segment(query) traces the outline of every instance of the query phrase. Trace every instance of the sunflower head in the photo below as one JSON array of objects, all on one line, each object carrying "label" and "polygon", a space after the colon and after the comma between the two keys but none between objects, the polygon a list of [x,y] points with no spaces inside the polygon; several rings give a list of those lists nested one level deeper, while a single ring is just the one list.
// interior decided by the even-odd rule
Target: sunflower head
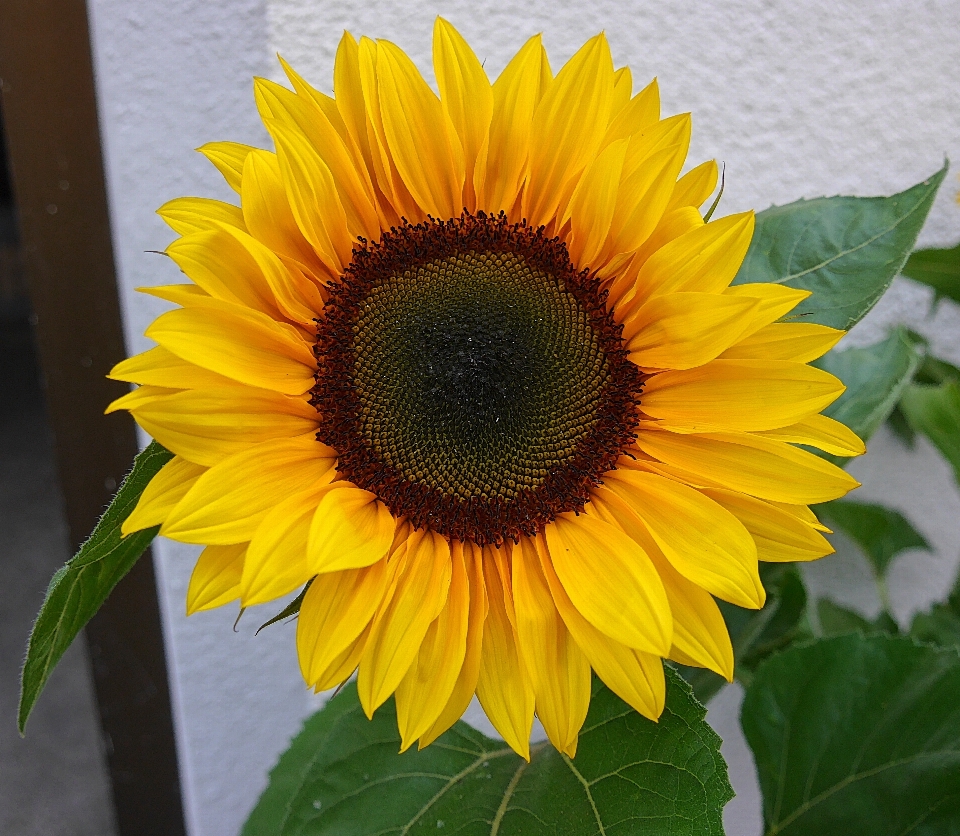
[{"label": "sunflower head", "polygon": [[189,281],[146,291],[175,304],[146,330],[158,346],[117,366],[111,376],[141,385],[110,408],[124,408],[175,456],[151,482],[123,530],[160,525],[165,536],[205,546],[190,581],[189,613],[238,600],[248,607],[306,588],[296,630],[301,671],[311,688],[330,689],[357,672],[360,698],[369,715],[393,693],[404,746],[430,743],[460,717],[475,693],[508,744],[527,757],[534,712],[555,746],[572,756],[588,706],[592,671],[641,714],[656,719],[664,703],[663,657],[733,676],[733,652],[715,597],[753,609],[764,603],[757,561],[810,560],[831,552],[809,504],[840,497],[857,482],[803,446],[845,456],[863,453],[863,444],[842,425],[820,414],[844,389],[837,379],[807,364],[833,347],[843,332],[789,319],[805,292],[764,284],[731,286],[753,234],[752,212],[705,222],[700,209],[716,188],[717,166],[707,161],[682,175],[690,136],[689,115],[661,118],[656,81],[634,94],[629,69],[615,69],[603,34],[589,40],[554,76],[538,35],[527,42],[493,82],[455,28],[438,18],[433,39],[438,96],[398,46],[344,35],[337,52],[332,97],[316,90],[284,63],[291,88],[257,79],[255,98],[275,151],[219,141],[200,148],[239,195],[239,205],[201,198],[176,198],[159,211],[179,236],[166,251]]}]

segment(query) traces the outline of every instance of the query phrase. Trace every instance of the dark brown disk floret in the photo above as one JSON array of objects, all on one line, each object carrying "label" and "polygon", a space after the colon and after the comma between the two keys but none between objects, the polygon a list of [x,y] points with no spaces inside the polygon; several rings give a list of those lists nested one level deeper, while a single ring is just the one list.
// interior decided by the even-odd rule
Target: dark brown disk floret
[{"label": "dark brown disk floret", "polygon": [[614,322],[596,278],[573,267],[565,243],[530,227],[479,212],[454,219],[394,227],[375,244],[362,241],[339,281],[333,285],[318,326],[315,354],[319,365],[311,401],[322,416],[318,439],[336,449],[340,476],[377,495],[395,515],[451,538],[488,544],[535,534],[561,513],[581,510],[604,473],[612,469],[634,436],[641,376],[622,348],[621,328]]}]

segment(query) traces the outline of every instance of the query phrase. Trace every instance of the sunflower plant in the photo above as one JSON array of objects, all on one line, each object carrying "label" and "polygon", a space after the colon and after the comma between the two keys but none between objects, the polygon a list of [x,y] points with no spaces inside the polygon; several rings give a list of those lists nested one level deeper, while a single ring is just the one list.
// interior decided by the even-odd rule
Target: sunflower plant
[{"label": "sunflower plant", "polygon": [[[816,511],[858,486],[842,465],[887,416],[920,364],[918,341],[895,334],[908,368],[831,350],[882,294],[905,262],[946,170],[892,198],[831,198],[718,217],[717,163],[687,164],[691,115],[662,116],[656,80],[636,92],[629,68],[615,68],[605,36],[592,37],[555,75],[539,36],[527,41],[494,82],[455,28],[438,18],[432,45],[438,96],[404,52],[390,42],[342,36],[329,97],[283,63],[289,86],[257,78],[254,98],[275,150],[217,141],[199,148],[239,195],[236,204],[192,196],[169,201],[158,212],[178,236],[165,252],[187,281],[142,290],[172,304],[146,331],[157,346],[116,366],[110,376],[138,386],[116,402],[153,438],[85,547],[53,580],[28,648],[20,720],[22,727],[53,663],[156,534],[203,547],[190,581],[186,612],[283,600],[275,621],[296,616],[296,652],[307,688],[339,691],[284,755],[245,833],[429,833],[447,827],[467,833],[721,833],[721,807],[732,796],[718,742],[682,672],[703,699],[738,675],[762,703],[801,670],[844,676],[859,654],[896,668],[906,658],[959,696],[955,654],[883,637],[782,650],[798,637],[807,599],[793,564],[830,554],[826,522],[843,511]],[[503,741],[492,741],[458,721],[475,696]],[[771,820],[771,834],[810,824],[799,814]],[[530,744],[535,716],[547,741]],[[925,787],[947,786],[927,770]]]}]

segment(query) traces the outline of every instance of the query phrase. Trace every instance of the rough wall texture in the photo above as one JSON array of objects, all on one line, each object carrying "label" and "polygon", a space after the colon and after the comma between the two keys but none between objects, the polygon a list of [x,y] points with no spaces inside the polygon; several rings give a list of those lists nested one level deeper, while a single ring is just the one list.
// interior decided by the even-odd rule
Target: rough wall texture
[{"label": "rough wall texture", "polygon": [[[153,212],[163,201],[185,193],[231,198],[219,176],[191,149],[213,138],[264,144],[250,93],[251,75],[280,76],[273,54],[278,51],[322,90],[330,87],[334,51],[342,29],[397,41],[429,73],[432,18],[443,13],[469,40],[494,74],[530,34],[542,30],[555,70],[586,38],[604,28],[618,63],[632,66],[636,86],[658,75],[666,114],[689,110],[695,115],[691,161],[714,157],[726,163],[727,184],[722,213],[825,194],[882,194],[909,187],[940,167],[945,155],[960,159],[960,91],[954,77],[960,61],[960,5],[943,0],[889,2],[733,0],[694,3],[597,0],[591,3],[465,2],[317,2],[313,0],[235,0],[228,5],[186,0],[90,0],[117,255],[131,351],[147,347],[141,334],[161,303],[132,293],[134,286],[177,281],[173,264],[144,251],[162,249],[171,236]],[[191,836],[233,836],[266,779],[266,770],[310,706],[297,674],[291,629],[281,627],[252,638],[260,613],[247,613],[235,635],[230,629],[234,612],[183,617],[183,600],[193,555],[189,548],[162,542],[158,559]],[[927,446],[908,454],[882,433],[853,471],[866,482],[861,496],[902,508],[937,547],[935,554],[904,554],[892,568],[892,598],[901,620],[941,595],[955,568],[960,541],[955,523],[960,505],[949,474]],[[906,319],[931,337],[938,352],[960,362],[960,315],[950,304],[928,317],[929,296],[919,287],[902,281],[850,340],[863,344],[878,339],[891,322]],[[728,739],[727,751],[740,795],[727,809],[728,831],[739,835],[759,832],[758,801],[750,757],[737,734],[738,695],[733,689],[717,699],[710,718]],[[869,611],[878,606],[857,556],[845,553],[810,569],[816,589]],[[951,173],[923,234],[922,244],[948,244],[960,238],[960,208],[952,201],[959,182]]]}]

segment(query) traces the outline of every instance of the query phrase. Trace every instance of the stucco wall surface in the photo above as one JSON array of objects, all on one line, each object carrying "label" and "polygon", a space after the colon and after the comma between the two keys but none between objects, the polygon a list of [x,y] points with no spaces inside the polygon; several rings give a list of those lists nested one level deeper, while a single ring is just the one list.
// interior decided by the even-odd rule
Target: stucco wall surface
[{"label": "stucco wall surface", "polygon": [[[960,93],[955,74],[960,62],[960,4],[946,1],[730,0],[695,3],[595,0],[591,3],[457,2],[317,2],[313,0],[238,0],[220,5],[190,0],[91,0],[90,6],[117,259],[130,350],[143,350],[149,343],[140,335],[163,304],[133,292],[134,286],[177,282],[175,265],[149,250],[162,250],[172,236],[153,211],[172,196],[194,194],[234,199],[217,173],[192,148],[215,138],[265,145],[251,96],[251,75],[282,78],[273,54],[278,51],[318,87],[329,92],[335,48],[342,30],[393,40],[407,50],[430,78],[430,34],[436,13],[458,26],[494,76],[529,35],[541,30],[555,70],[593,33],[605,29],[618,65],[629,64],[637,87],[658,76],[665,113],[694,112],[691,165],[712,157],[725,162],[727,183],[720,214],[826,194],[883,194],[907,188],[937,170],[946,155],[960,159]],[[277,627],[252,637],[263,613],[248,612],[233,633],[233,610],[185,618],[183,601],[195,551],[162,541],[156,548],[190,836],[234,836],[265,782],[267,770],[315,703],[305,693],[297,669],[291,627]],[[892,566],[891,595],[900,620],[941,596],[957,565],[959,501],[948,470],[926,444],[908,452],[883,432],[852,471],[866,483],[859,496],[902,508],[935,546],[934,553],[906,553]],[[960,363],[960,309],[944,302],[931,316],[929,293],[902,280],[849,339],[852,345],[876,341],[893,321],[908,321],[931,338],[936,351]],[[732,687],[715,700],[709,717],[722,734],[738,797],[725,811],[729,834],[759,834],[759,804],[752,764],[736,725],[740,691]],[[840,554],[809,568],[808,579],[818,592],[871,613],[878,605],[861,559],[843,546]],[[959,183],[952,172],[921,237],[922,244],[951,244],[960,238],[960,210],[953,199]]]}]

